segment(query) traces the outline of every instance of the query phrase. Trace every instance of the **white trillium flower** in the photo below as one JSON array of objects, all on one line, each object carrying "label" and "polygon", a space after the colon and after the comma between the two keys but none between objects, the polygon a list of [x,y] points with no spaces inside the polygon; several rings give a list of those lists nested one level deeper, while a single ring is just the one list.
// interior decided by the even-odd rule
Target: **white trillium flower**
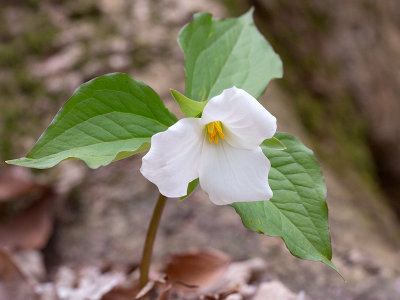
[{"label": "white trillium flower", "polygon": [[273,194],[268,184],[268,175],[270,168],[270,162],[261,150],[260,145],[265,139],[272,138],[276,130],[276,118],[272,115],[253,97],[245,91],[235,87],[223,91],[221,94],[210,99],[203,110],[201,118],[185,118],[180,120],[165,131],[152,135],[150,151],[143,157],[140,171],[145,177],[156,185],[162,194],[168,197],[181,197],[187,194],[188,183],[199,177],[200,187],[208,193],[210,200],[217,205],[229,204],[235,202],[256,201],[269,200]]}]

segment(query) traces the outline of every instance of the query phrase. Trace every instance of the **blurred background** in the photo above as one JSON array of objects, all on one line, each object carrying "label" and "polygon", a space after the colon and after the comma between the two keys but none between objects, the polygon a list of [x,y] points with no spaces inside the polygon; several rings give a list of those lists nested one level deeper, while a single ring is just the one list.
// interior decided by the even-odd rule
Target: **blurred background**
[{"label": "blurred background", "polygon": [[[308,299],[400,299],[400,4],[398,0],[358,0],[354,1],[320,0],[223,0],[217,1],[151,0],[0,0],[0,246],[13,254],[23,272],[33,272],[43,282],[51,280],[61,266],[103,265],[110,264],[133,265],[139,261],[147,225],[158,193],[155,186],[145,180],[139,172],[141,155],[132,157],[92,171],[80,161],[67,161],[50,170],[30,170],[6,166],[5,160],[24,156],[31,148],[57,112],[78,86],[96,76],[111,72],[125,72],[151,86],[178,117],[183,117],[169,93],[169,87],[184,92],[183,55],[176,41],[180,28],[190,21],[195,12],[209,12],[219,18],[239,16],[254,5],[256,24],[283,60],[284,78],[271,83],[260,102],[278,118],[278,129],[298,136],[306,145],[314,150],[322,166],[328,189],[329,220],[333,247],[333,260],[343,274],[346,283],[332,270],[320,263],[305,261],[292,257],[280,239],[263,236],[244,229],[238,216],[231,207],[214,206],[200,190],[183,202],[169,199],[155,246],[155,261],[161,261],[170,254],[197,248],[211,247],[224,251],[236,261],[259,257],[267,262],[263,276],[268,280],[278,280],[295,293],[303,291]],[[0,281],[8,282],[4,270]]]}]

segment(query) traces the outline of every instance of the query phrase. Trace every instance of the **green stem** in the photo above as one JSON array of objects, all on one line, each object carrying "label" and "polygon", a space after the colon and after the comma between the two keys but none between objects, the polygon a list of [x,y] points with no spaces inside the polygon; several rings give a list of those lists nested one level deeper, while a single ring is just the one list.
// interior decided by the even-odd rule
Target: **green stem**
[{"label": "green stem", "polygon": [[153,212],[153,215],[148,228],[145,244],[143,250],[142,258],[140,266],[140,288],[142,288],[148,283],[149,279],[149,272],[154,242],[161,217],[166,201],[167,197],[161,194],[160,194],[157,202]]}]

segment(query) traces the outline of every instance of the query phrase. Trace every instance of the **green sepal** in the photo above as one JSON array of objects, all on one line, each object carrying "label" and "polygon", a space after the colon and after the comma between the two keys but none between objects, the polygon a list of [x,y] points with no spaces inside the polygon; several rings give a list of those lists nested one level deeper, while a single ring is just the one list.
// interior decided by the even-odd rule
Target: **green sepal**
[{"label": "green sepal", "polygon": [[180,201],[184,200],[185,199],[190,196],[192,192],[196,189],[199,184],[199,178],[196,179],[192,181],[188,184],[187,193],[185,196],[180,197]]},{"label": "green sepal", "polygon": [[201,116],[201,114],[204,108],[207,103],[207,101],[200,102],[192,100],[175,90],[171,89],[171,93],[174,98],[177,102],[180,107],[180,108],[187,118],[188,117],[197,117]]}]

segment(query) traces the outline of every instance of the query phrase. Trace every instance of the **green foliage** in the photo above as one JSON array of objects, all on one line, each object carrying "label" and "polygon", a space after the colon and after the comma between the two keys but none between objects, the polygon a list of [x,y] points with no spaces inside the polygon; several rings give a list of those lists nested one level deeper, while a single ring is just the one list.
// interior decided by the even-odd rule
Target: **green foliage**
[{"label": "green foliage", "polygon": [[207,103],[207,101],[200,102],[192,100],[183,95],[175,90],[171,89],[171,93],[185,115],[187,117],[196,117],[200,116],[204,108]]},{"label": "green foliage", "polygon": [[222,20],[213,20],[211,14],[195,14],[193,22],[185,26],[180,33],[178,41],[185,55],[186,85],[186,96],[197,101],[203,101],[219,94],[225,89],[234,86],[244,89],[256,98],[260,97],[271,79],[282,77],[282,63],[279,57],[253,24],[252,9],[249,12],[238,18]]},{"label": "green foliage", "polygon": [[274,193],[273,199],[267,201],[234,203],[233,206],[242,219],[244,226],[252,230],[272,236],[279,236],[283,239],[291,253],[295,256],[300,258],[324,262],[337,271],[331,260],[332,255],[328,223],[328,212],[325,200],[326,196],[326,188],[320,168],[311,150],[306,147],[295,137],[282,133],[275,134],[287,147],[285,151],[280,151],[266,147],[261,148],[271,162],[271,169],[269,175],[269,184]]},{"label": "green foliage", "polygon": [[24,158],[8,161],[8,163],[27,167],[40,168],[49,168],[68,158],[79,158],[86,162],[89,167],[94,168],[106,165],[113,161],[121,159],[150,148],[151,136],[158,132],[163,131],[176,122],[176,118],[166,108],[157,94],[149,87],[143,83],[135,80],[125,74],[116,73],[102,76],[83,84],[73,95],[56,116],[52,123],[40,138],[35,146]]}]

